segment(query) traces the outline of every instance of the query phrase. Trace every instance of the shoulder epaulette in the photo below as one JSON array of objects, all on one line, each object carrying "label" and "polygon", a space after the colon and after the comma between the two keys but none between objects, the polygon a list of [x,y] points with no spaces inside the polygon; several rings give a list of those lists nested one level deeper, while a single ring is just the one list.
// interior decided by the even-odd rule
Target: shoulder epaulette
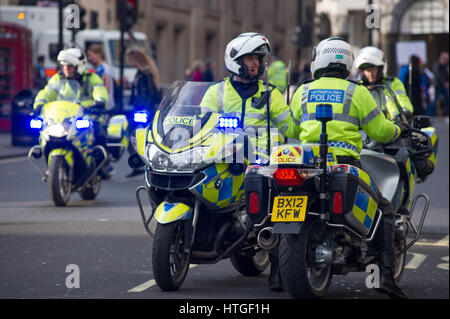
[{"label": "shoulder epaulette", "polygon": [[388,81],[394,81],[396,77],[394,76],[387,76],[386,79]]},{"label": "shoulder epaulette", "polygon": [[307,79],[309,80],[305,80],[301,82],[299,86],[309,83],[313,82],[317,79]]},{"label": "shoulder epaulette", "polygon": [[346,80],[348,81],[358,85],[362,85],[362,82],[354,80],[348,79]]}]

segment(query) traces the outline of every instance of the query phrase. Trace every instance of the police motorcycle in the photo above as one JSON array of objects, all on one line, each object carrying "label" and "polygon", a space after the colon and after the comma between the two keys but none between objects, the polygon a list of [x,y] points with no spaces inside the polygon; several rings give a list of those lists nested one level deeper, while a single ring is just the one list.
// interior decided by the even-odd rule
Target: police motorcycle
[{"label": "police motorcycle", "polygon": [[[58,94],[56,100],[44,105],[40,113],[31,120],[30,127],[40,131],[40,144],[34,146],[29,150],[28,157],[31,163],[42,176],[43,181],[48,182],[50,197],[56,206],[66,206],[69,201],[72,192],[78,192],[81,197],[86,200],[94,200],[100,192],[101,183],[100,170],[108,159],[108,150],[113,154],[110,158],[118,160],[124,151],[123,134],[126,124],[121,116],[113,117],[108,128],[107,145],[107,151],[103,146],[94,144],[95,137],[94,132],[93,118],[101,114],[102,110],[95,107],[84,108],[80,102],[81,91],[79,82],[73,80],[65,80],[56,90]],[[37,164],[40,158],[44,159],[47,170],[42,169],[42,165]],[[110,144],[115,141],[122,142],[115,145]]]},{"label": "police motorcycle", "polygon": [[[240,119],[232,114],[220,114],[206,107],[200,107],[201,99],[211,83],[177,81],[171,85],[157,110],[151,127],[137,129],[135,135],[131,140],[138,153],[129,156],[130,167],[134,169],[145,166],[145,184],[136,190],[137,201],[145,229],[153,239],[152,264],[155,281],[159,288],[165,291],[176,291],[183,283],[191,264],[213,264],[230,257],[232,264],[237,271],[246,276],[255,276],[264,271],[269,262],[268,254],[257,245],[256,235],[245,213],[244,186],[244,175],[248,162],[243,151],[246,139],[238,128]],[[151,208],[151,212],[145,211],[141,196],[142,192],[147,195]]]},{"label": "police motorcycle", "polygon": [[[395,267],[394,277],[396,281],[400,281],[405,265],[406,251],[418,240],[428,208],[429,202],[428,196],[421,194],[412,199],[414,180],[414,168],[408,156],[403,157],[399,154],[390,156],[369,150],[361,154],[362,169],[350,165],[338,164],[333,150],[329,148],[327,142],[326,123],[332,119],[332,107],[326,103],[316,107],[316,119],[322,122],[322,132],[319,144],[287,144],[274,149],[268,166],[253,165],[247,168],[245,184],[248,214],[257,227],[259,245],[263,248],[269,250],[279,245],[280,271],[284,287],[293,298],[312,298],[323,297],[327,291],[334,275],[345,275],[351,272],[364,272],[368,267],[379,263],[373,240],[383,217],[378,207],[378,190],[392,202],[397,212],[395,239]],[[418,228],[411,223],[410,219],[419,198],[423,198],[425,202]],[[431,140],[426,133],[421,132],[427,143],[418,146],[417,152],[423,156],[428,156],[432,151]],[[416,236],[407,244],[407,237],[414,232]],[[408,151],[402,150],[405,154],[415,149],[411,146]],[[408,212],[401,210],[401,206],[407,207]],[[408,143],[401,139],[398,143]]]}]

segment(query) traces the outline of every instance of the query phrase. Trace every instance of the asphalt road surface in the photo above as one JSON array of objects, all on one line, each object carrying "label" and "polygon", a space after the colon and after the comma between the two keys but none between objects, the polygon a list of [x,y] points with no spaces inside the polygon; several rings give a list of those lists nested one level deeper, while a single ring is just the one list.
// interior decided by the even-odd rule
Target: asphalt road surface
[{"label": "asphalt road surface", "polygon": [[[31,299],[39,298],[76,299],[80,298],[163,299],[289,299],[287,292],[275,293],[268,289],[268,268],[262,275],[255,277],[244,277],[235,270],[228,259],[213,265],[192,265],[182,288],[174,292],[162,292],[155,284],[152,273],[151,260],[152,240],[144,230],[135,199],[135,189],[143,183],[143,176],[128,178],[124,177],[129,171],[125,157],[115,165],[117,172],[111,180],[103,182],[101,192],[95,201],[84,201],[75,193],[67,207],[55,208],[49,197],[47,184],[41,181],[39,175],[24,157],[0,160],[0,299],[20,298]],[[449,216],[448,193],[449,178],[448,167],[448,124],[442,122],[437,124],[440,138],[439,164],[432,176],[424,183],[417,186],[416,191],[430,194],[431,202],[423,234],[419,242],[408,251],[407,264],[401,284],[411,299],[449,299]],[[335,276],[326,298],[331,299],[387,299],[384,295],[365,287],[366,273],[352,273],[346,276]]]}]

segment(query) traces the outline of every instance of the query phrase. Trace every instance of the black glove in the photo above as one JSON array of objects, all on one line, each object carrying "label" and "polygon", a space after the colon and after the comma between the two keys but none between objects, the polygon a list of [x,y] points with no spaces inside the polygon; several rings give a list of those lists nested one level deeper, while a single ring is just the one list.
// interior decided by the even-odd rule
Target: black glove
[{"label": "black glove", "polygon": [[410,131],[410,126],[408,124],[401,122],[396,124],[400,127],[401,132],[400,136],[405,135]]}]

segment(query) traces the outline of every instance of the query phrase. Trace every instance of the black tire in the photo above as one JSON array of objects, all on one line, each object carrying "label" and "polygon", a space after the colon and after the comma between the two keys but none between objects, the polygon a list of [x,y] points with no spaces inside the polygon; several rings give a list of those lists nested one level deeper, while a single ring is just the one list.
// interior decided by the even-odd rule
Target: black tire
[{"label": "black tire", "polygon": [[331,265],[324,269],[314,267],[312,253],[312,243],[309,236],[314,233],[314,225],[315,221],[307,220],[303,225],[300,234],[283,234],[280,241],[279,250],[280,273],[285,290],[294,298],[298,299],[303,298],[319,298],[325,296],[332,279]]},{"label": "black tire", "polygon": [[394,264],[395,262],[394,278],[397,283],[399,283],[403,274],[406,262],[406,251],[400,254],[398,254],[399,251],[406,247],[406,242],[405,238],[397,241],[396,242],[394,250],[395,252]]},{"label": "black tire", "polygon": [[262,273],[268,266],[270,262],[268,252],[264,250],[259,250],[255,256],[251,257],[243,254],[239,252],[233,253],[230,259],[233,266],[238,272],[245,276],[256,276]]},{"label": "black tire", "polygon": [[81,191],[79,191],[80,196],[85,200],[93,200],[96,198],[100,191],[101,183],[101,179],[100,175],[95,175],[91,180]]},{"label": "black tire", "polygon": [[49,170],[49,174],[48,178],[50,195],[52,200],[56,206],[66,206],[70,198],[71,192],[71,184],[68,180],[68,174],[69,168],[64,158],[60,156],[52,156],[50,159]]},{"label": "black tire", "polygon": [[166,224],[157,224],[153,242],[152,259],[152,263],[154,278],[158,287],[164,291],[173,291],[178,289],[183,283],[189,269],[189,263],[190,253],[186,251],[185,246],[184,225],[184,221],[177,221],[177,222]]}]

